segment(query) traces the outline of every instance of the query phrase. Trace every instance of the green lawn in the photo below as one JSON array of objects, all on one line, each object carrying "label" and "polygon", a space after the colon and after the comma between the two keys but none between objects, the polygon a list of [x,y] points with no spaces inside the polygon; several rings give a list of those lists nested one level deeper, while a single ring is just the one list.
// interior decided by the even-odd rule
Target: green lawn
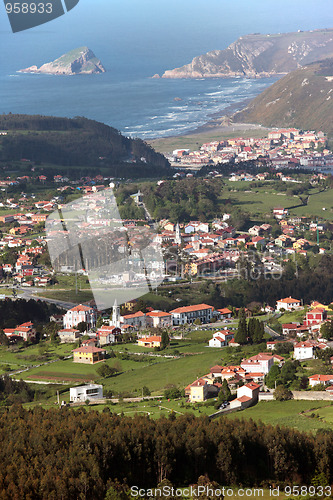
[{"label": "green lawn", "polygon": [[48,342],[43,342],[36,346],[7,348],[3,346],[0,346],[0,375],[8,371],[3,368],[9,366],[11,371],[13,371],[35,366],[36,365],[59,358],[59,356],[66,356],[70,355],[73,348],[73,345],[66,344],[54,345]]},{"label": "green lawn", "polygon": [[[311,413],[317,413],[315,410],[319,408],[326,407],[330,404],[328,401],[304,401],[292,400],[283,402],[275,401],[266,401],[260,402],[255,406],[240,412],[228,414],[225,418],[253,419],[255,421],[261,421],[266,424],[285,426],[293,428],[300,431],[311,432],[315,432],[319,429],[332,429],[331,421],[326,422],[317,418],[311,418]],[[321,412],[327,411],[331,410],[329,414],[333,415],[333,406],[328,408],[322,409],[318,412],[321,417]]]},{"label": "green lawn", "polygon": [[294,311],[285,313],[276,320],[281,324],[285,324],[289,323],[298,322],[302,323],[305,315],[305,309],[301,309],[301,310]]}]

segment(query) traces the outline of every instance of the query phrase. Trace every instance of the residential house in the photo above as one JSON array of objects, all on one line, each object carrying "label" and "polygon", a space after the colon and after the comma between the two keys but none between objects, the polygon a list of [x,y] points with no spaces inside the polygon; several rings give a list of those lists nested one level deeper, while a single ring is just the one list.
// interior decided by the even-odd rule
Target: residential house
[{"label": "residential house", "polygon": [[282,309],[289,311],[296,308],[300,307],[301,303],[301,301],[297,299],[293,299],[290,295],[290,297],[284,298],[277,301],[276,306],[276,310],[279,311]]},{"label": "residential house", "polygon": [[303,360],[310,359],[314,358],[314,354],[315,348],[313,344],[307,341],[303,342],[297,343],[294,346],[294,358],[297,360]]},{"label": "residential house", "polygon": [[138,346],[151,348],[156,347],[160,347],[161,345],[161,340],[162,340],[161,336],[152,336],[148,337],[143,337],[139,339],[138,340]]},{"label": "residential house", "polygon": [[325,309],[319,308],[314,308],[307,312],[306,315],[305,325],[310,326],[316,325],[320,325],[322,323],[327,320],[327,312]]},{"label": "residential house", "polygon": [[69,329],[62,329],[58,331],[58,335],[61,341],[61,343],[66,343],[66,342],[70,343],[78,341],[81,336],[80,331],[72,328],[67,328]]},{"label": "residential house", "polygon": [[310,376],[309,379],[309,383],[310,387],[314,387],[316,385],[321,384],[325,385],[329,385],[333,384],[333,375],[329,375],[317,374],[316,375]]},{"label": "residential house", "polygon": [[251,357],[247,359],[243,359],[241,363],[241,367],[247,372],[252,373],[252,372],[268,374],[270,370],[274,363],[274,359],[272,355],[264,353],[259,353],[259,354]]},{"label": "residential house", "polygon": [[234,332],[231,331],[227,329],[224,329],[224,330],[216,332],[213,334],[213,338],[209,341],[209,347],[222,347],[227,346],[230,341],[234,339]]},{"label": "residential house", "polygon": [[70,388],[70,402],[84,402],[88,400],[99,399],[103,399],[103,386],[96,384],[86,384],[88,385]]},{"label": "residential house", "polygon": [[105,360],[106,351],[100,348],[92,346],[82,346],[73,350],[73,362],[79,363],[92,364],[101,361]]},{"label": "residential house", "polygon": [[36,335],[36,331],[31,321],[29,321],[10,329],[12,328],[6,328],[3,330],[5,334],[8,338],[12,338],[14,339],[18,337],[26,341],[33,339]]},{"label": "residential house", "polygon": [[64,328],[72,328],[78,325],[79,323],[84,322],[87,324],[87,328],[88,330],[96,326],[96,312],[94,308],[80,304],[67,311],[67,312],[63,317],[63,324]]},{"label": "residential house", "polygon": [[131,325],[139,329],[141,328],[145,328],[146,326],[146,316],[144,312],[138,311],[138,312],[131,314],[122,316],[121,319],[121,323],[128,324],[126,325]]},{"label": "residential house", "polygon": [[167,328],[172,326],[172,316],[170,313],[157,310],[155,310],[150,312],[146,313],[146,322],[147,326],[152,327],[159,328],[157,327],[163,328]]},{"label": "residential house", "polygon": [[117,342],[121,333],[121,329],[112,325],[110,326],[103,325],[103,326],[98,329],[97,331],[97,335],[99,339],[99,342],[100,346],[107,345]]}]

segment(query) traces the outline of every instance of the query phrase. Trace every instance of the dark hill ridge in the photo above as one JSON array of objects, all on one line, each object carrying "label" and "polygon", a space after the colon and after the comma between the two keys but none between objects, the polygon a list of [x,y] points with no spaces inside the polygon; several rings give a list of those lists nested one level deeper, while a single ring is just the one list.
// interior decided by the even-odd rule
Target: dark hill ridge
[{"label": "dark hill ridge", "polygon": [[[120,166],[118,170],[118,176],[131,170],[131,176],[140,176],[161,175],[169,168],[169,164],[163,155],[155,152],[150,146],[140,139],[133,139],[125,137],[116,129],[99,122],[81,117],[77,117],[73,119],[48,116],[7,114],[9,115],[0,115],[0,130],[9,132],[8,134],[0,137],[0,161],[13,161],[26,158],[32,161],[64,166],[82,166],[93,167],[101,165],[101,160],[104,167]],[[136,164],[131,163],[134,159]]]},{"label": "dark hill ridge", "polygon": [[293,127],[304,129],[322,130],[331,136],[333,135],[333,57],[329,59],[311,64],[290,73],[276,82],[251,101],[247,107],[233,116],[235,122],[258,123],[270,127]]},{"label": "dark hill ridge", "polygon": [[256,78],[288,73],[306,64],[329,57],[333,56],[333,29],[277,34],[251,34],[241,37],[225,49],[212,51],[194,58],[191,63],[175,69],[165,71],[162,78],[237,77],[235,76]]}]

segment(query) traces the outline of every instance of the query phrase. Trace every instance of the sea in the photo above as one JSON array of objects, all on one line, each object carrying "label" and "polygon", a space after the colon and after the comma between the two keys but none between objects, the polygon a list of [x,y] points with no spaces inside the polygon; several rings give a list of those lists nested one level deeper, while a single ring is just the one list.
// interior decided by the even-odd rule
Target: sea
[{"label": "sea", "polygon": [[110,73],[91,75],[63,76],[12,73],[0,77],[1,112],[37,114],[72,117],[83,116],[99,121],[114,127],[127,136],[145,139],[172,136],[187,133],[206,123],[217,113],[223,114],[223,109],[255,96],[276,80],[272,78],[256,80],[244,78],[218,79],[185,79],[175,80],[144,77],[118,78]]},{"label": "sea", "polygon": [[[0,113],[25,113],[72,117],[84,116],[113,126],[127,136],[146,139],[183,134],[194,130],[228,108],[256,96],[277,78],[254,79],[242,78],[217,79],[173,79],[151,78],[157,73],[189,63],[193,57],[215,49],[223,49],[242,35],[255,32],[268,33],[292,31],[324,27],[333,21],[333,11],[328,9],[331,0],[319,0],[305,4],[300,0],[282,0],[280,9],[266,1],[264,10],[262,0],[227,2],[219,0],[140,0],[80,0],[79,4],[69,13],[45,25],[19,33],[12,34],[4,7],[0,4]],[[95,75],[62,76],[18,73],[18,70],[35,64],[40,66],[79,46],[88,46],[102,62],[108,72]],[[287,5],[288,17],[284,14]]]}]

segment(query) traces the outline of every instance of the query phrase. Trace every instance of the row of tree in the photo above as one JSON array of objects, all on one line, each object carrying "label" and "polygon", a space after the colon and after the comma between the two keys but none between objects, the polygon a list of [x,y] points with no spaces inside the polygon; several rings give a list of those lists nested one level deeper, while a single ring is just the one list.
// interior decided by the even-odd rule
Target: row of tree
[{"label": "row of tree", "polygon": [[239,321],[237,330],[235,334],[234,341],[242,345],[247,344],[259,344],[263,341],[264,333],[264,323],[256,318],[250,318],[247,323],[245,309],[241,308],[238,315]]}]

